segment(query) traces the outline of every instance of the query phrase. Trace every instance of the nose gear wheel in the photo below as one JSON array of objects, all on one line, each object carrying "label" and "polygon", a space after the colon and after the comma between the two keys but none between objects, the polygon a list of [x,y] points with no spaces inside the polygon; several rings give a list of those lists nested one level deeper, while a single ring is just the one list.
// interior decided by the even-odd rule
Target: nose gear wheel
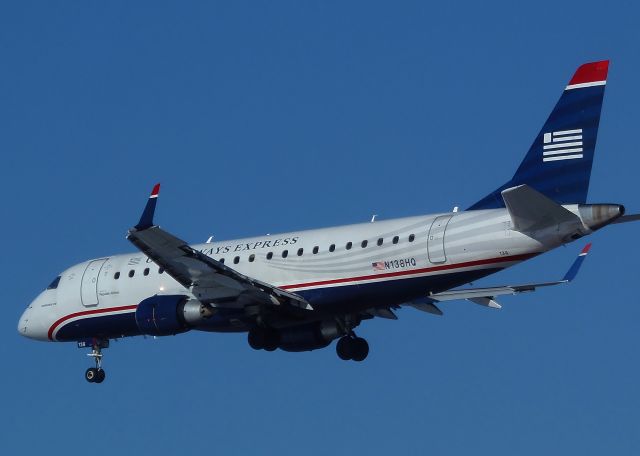
[{"label": "nose gear wheel", "polygon": [[98,340],[92,344],[92,349],[91,353],[88,353],[87,356],[94,358],[95,366],[88,368],[85,372],[85,378],[88,382],[93,383],[101,383],[105,380],[106,376],[104,369],[102,369],[102,348],[108,348],[108,341]]}]

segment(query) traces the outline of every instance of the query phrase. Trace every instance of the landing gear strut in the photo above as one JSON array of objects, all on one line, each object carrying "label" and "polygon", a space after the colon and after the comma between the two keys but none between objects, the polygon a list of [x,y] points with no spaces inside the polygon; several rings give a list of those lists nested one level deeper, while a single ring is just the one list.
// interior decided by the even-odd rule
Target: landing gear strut
[{"label": "landing gear strut", "polygon": [[109,344],[108,339],[107,341],[101,340],[96,340],[92,342],[92,351],[87,356],[94,358],[95,363],[95,367],[88,368],[85,372],[85,378],[88,382],[93,383],[102,383],[106,376],[105,372],[102,368],[102,349],[107,348]]},{"label": "landing gear strut", "polygon": [[367,357],[369,350],[369,346],[366,340],[356,336],[352,331],[351,334],[343,337],[339,339],[336,348],[337,355],[344,360],[353,360],[358,362],[363,361]]}]

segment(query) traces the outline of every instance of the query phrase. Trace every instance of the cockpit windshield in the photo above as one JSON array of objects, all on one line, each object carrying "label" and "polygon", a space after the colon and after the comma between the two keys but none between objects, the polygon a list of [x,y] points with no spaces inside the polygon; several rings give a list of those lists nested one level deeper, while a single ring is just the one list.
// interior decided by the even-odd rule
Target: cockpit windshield
[{"label": "cockpit windshield", "polygon": [[47,288],[47,290],[56,289],[57,289],[58,286],[61,278],[61,276],[59,276],[55,278]]}]

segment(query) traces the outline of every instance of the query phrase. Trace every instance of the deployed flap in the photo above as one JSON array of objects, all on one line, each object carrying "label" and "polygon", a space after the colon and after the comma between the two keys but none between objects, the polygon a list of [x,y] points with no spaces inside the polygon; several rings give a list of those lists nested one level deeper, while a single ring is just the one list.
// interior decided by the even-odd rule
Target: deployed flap
[{"label": "deployed flap", "polygon": [[529,232],[565,223],[576,223],[581,225],[581,221],[579,217],[527,185],[522,185],[501,191],[502,197],[511,218],[514,229],[521,232]]},{"label": "deployed flap", "polygon": [[419,302],[415,301],[408,304],[418,310],[428,313],[440,316],[444,314],[436,305],[431,302]]},{"label": "deployed flap", "polygon": [[386,319],[397,320],[398,318],[394,312],[389,308],[372,308],[366,310],[366,313],[374,317],[377,317]]},{"label": "deployed flap", "polygon": [[476,304],[488,307],[497,309],[501,309],[502,307],[495,299],[488,297],[479,297],[475,298],[469,298],[468,300]]}]

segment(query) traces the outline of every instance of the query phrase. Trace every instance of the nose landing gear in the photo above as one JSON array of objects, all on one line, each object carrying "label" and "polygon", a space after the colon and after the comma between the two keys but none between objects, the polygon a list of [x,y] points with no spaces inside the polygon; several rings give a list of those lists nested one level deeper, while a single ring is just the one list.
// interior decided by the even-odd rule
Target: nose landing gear
[{"label": "nose landing gear", "polygon": [[[106,375],[104,370],[102,368],[102,356],[103,358],[102,349],[104,348],[108,348],[109,344],[109,340],[92,340],[91,343],[92,351],[87,356],[94,358],[95,366],[88,368],[85,372],[85,379],[91,383],[102,383],[105,379]],[[86,347],[86,342],[79,342],[78,347]]]}]

